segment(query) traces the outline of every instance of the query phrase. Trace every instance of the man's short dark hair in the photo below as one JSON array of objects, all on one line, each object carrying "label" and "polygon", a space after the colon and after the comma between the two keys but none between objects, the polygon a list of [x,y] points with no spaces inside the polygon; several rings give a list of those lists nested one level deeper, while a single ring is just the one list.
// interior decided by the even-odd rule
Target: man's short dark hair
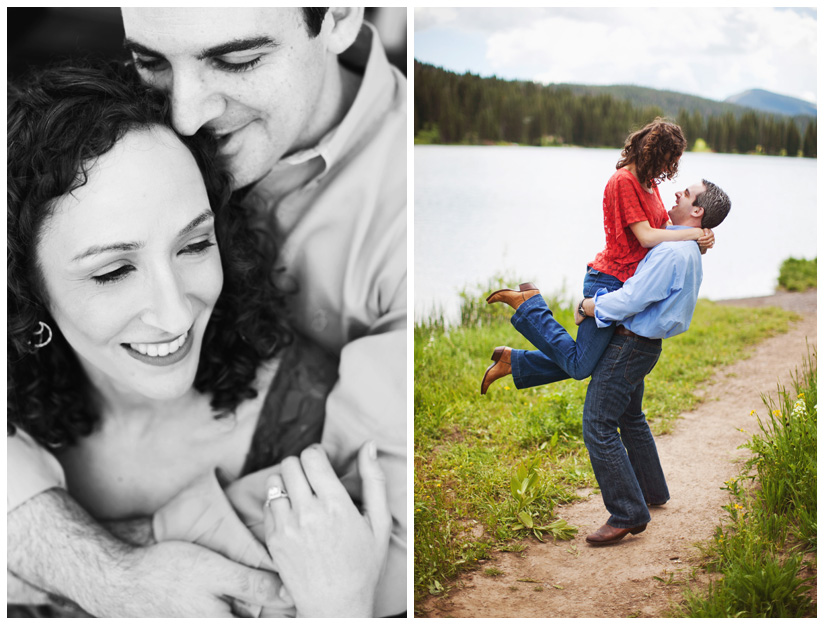
[{"label": "man's short dark hair", "polygon": [[720,224],[726,217],[731,207],[731,202],[728,196],[723,190],[713,183],[703,179],[702,182],[705,187],[705,191],[697,195],[692,206],[699,206],[704,209],[704,213],[701,224],[701,228],[714,228]]},{"label": "man's short dark hair", "polygon": [[322,24],[328,8],[326,7],[303,7],[304,19],[309,35],[313,38],[317,36],[320,32]]}]

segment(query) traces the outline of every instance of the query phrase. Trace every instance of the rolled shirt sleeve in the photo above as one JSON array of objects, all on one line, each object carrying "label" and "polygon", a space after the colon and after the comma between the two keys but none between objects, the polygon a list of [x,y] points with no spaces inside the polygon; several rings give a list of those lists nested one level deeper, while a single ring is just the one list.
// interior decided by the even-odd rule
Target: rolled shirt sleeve
[{"label": "rolled shirt sleeve", "polygon": [[7,437],[7,514],[31,498],[43,492],[53,488],[66,488],[65,474],[57,459],[47,450],[41,446],[27,433],[17,427],[16,434]]}]

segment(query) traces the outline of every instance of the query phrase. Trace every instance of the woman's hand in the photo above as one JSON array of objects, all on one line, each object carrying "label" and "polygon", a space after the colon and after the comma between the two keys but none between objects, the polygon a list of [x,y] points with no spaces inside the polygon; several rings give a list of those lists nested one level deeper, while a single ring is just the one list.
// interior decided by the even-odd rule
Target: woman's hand
[{"label": "woman's hand", "polygon": [[275,486],[289,495],[270,500],[264,511],[266,543],[282,581],[294,599],[299,617],[372,617],[375,591],[387,555],[391,526],[384,475],[377,461],[374,443],[368,442],[359,450],[358,467],[363,483],[363,516],[358,510],[333,470],[325,453],[319,444],[303,450],[300,459],[291,456],[282,462],[280,472],[267,480],[270,493]]},{"label": "woman's hand", "polygon": [[712,229],[702,229],[703,233],[702,236],[697,239],[697,242],[700,248],[701,253],[705,254],[707,250],[713,247],[715,242],[715,238]]}]

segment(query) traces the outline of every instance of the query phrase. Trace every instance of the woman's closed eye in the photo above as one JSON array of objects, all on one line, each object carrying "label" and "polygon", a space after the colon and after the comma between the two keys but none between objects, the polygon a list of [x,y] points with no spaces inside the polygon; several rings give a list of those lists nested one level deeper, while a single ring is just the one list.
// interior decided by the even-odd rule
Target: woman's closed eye
[{"label": "woman's closed eye", "polygon": [[216,244],[214,242],[208,239],[190,244],[181,250],[180,254],[200,254],[204,252]]},{"label": "woman's closed eye", "polygon": [[[126,264],[120,266],[113,270],[102,274],[92,276],[92,280],[101,285],[114,283],[125,278],[137,268],[130,264]],[[217,244],[208,238],[188,245],[181,249],[178,255],[199,255],[203,254],[210,248]]]},{"label": "woman's closed eye", "polygon": [[116,282],[124,278],[135,269],[133,265],[123,265],[112,271],[104,274],[92,276],[92,279],[99,284],[108,284]]}]

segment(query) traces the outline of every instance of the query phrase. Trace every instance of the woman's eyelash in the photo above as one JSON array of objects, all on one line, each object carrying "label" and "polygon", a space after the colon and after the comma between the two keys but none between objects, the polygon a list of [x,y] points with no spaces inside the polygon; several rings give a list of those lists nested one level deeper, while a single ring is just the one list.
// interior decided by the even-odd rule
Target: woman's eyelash
[{"label": "woman's eyelash", "polygon": [[[132,265],[125,265],[105,274],[91,277],[98,284],[110,284],[123,279],[135,269]],[[194,243],[187,246],[181,250],[180,254],[200,254],[216,244],[208,239],[200,242]]]},{"label": "woman's eyelash", "polygon": [[182,250],[181,253],[188,254],[197,254],[203,252],[209,248],[215,245],[215,243],[209,240],[205,240],[203,241],[191,244]]},{"label": "woman's eyelash", "polygon": [[120,267],[113,271],[102,275],[92,277],[95,282],[99,284],[108,284],[116,282],[126,277],[134,268],[128,264]]}]

